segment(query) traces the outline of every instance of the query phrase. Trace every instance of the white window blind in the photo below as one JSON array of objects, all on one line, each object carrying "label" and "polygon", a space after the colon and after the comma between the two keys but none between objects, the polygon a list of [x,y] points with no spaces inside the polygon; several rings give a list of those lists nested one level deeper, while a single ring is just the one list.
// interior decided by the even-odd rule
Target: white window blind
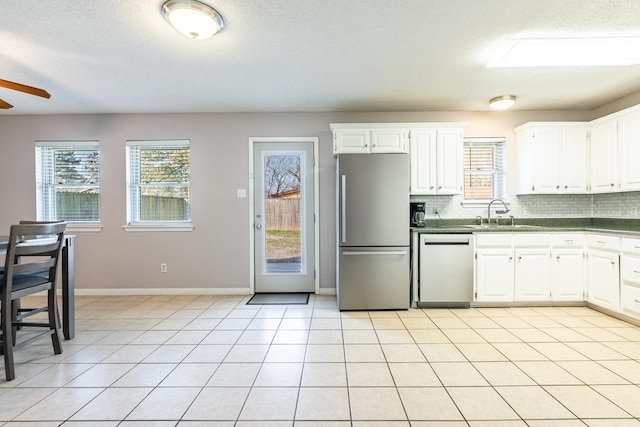
[{"label": "white window blind", "polygon": [[497,198],[503,198],[505,194],[504,150],[505,138],[469,138],[464,140],[464,196],[465,200],[491,200]]},{"label": "white window blind", "polygon": [[127,225],[164,224],[187,223],[191,221],[190,175],[190,154],[189,141],[127,141]]},{"label": "white window blind", "polygon": [[66,142],[54,141],[37,141],[36,146],[36,191],[37,219],[42,221],[63,220],[70,222],[87,223],[100,222],[100,163],[99,146],[97,141],[70,141]]}]

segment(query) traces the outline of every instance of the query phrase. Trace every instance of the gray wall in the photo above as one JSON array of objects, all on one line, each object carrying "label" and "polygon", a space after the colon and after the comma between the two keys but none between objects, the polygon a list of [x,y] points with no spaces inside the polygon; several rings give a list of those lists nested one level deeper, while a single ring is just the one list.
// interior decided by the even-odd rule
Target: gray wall
[{"label": "gray wall", "polygon": [[[468,122],[464,136],[503,136],[507,138],[507,161],[513,165],[513,128],[528,121],[582,121],[591,119],[592,111],[512,111],[506,112],[314,113],[234,114],[142,114],[31,116],[10,115],[0,116],[0,180],[3,184],[1,192],[0,234],[19,219],[35,218],[35,183],[34,140],[99,140],[101,150],[101,212],[103,229],[99,232],[77,232],[77,286],[81,289],[187,289],[192,288],[245,290],[249,285],[249,201],[236,198],[236,189],[249,187],[249,137],[311,136],[319,138],[320,208],[320,287],[329,292],[335,287],[335,227],[334,178],[335,168],[329,122],[425,122],[452,121]],[[195,229],[191,232],[127,232],[122,229],[126,218],[125,176],[125,141],[131,139],[190,139],[192,158],[192,218]],[[168,263],[168,273],[160,273],[160,262]],[[581,214],[584,209],[580,206],[574,210]]]}]

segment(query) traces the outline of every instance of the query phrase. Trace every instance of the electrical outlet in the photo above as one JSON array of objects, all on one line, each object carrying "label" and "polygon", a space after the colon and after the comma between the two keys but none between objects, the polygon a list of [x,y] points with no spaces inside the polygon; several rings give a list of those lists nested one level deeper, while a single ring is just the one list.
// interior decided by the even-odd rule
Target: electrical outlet
[{"label": "electrical outlet", "polygon": [[161,263],[160,266],[160,270],[162,273],[166,273],[167,271],[167,264],[165,263]]}]

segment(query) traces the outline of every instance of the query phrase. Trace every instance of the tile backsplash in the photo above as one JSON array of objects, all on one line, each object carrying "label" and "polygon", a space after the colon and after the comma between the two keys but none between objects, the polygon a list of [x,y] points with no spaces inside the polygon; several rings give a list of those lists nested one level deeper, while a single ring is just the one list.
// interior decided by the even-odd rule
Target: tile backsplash
[{"label": "tile backsplash", "polygon": [[[622,193],[587,195],[533,195],[513,196],[505,198],[510,208],[509,214],[516,217],[525,218],[550,217],[557,218],[613,218],[640,219],[640,192],[626,192]],[[442,218],[474,218],[479,215],[486,219],[487,213],[487,207],[462,205],[462,196],[411,196],[411,201],[425,203],[427,218],[436,217],[433,213],[436,208]],[[500,208],[501,204],[494,204],[495,207]]]}]

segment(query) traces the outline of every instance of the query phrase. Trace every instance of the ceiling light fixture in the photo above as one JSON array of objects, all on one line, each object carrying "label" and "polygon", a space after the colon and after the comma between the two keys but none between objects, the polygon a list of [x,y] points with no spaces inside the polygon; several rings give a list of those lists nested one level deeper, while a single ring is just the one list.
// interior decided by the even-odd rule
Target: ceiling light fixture
[{"label": "ceiling light fixture", "polygon": [[640,37],[569,37],[565,38],[525,38],[513,39],[486,67],[536,67],[559,66],[624,66],[640,64]]},{"label": "ceiling light fixture", "polygon": [[162,12],[165,19],[179,32],[187,37],[197,40],[203,40],[211,37],[223,29],[224,25],[223,17],[212,7],[197,0],[167,0],[162,7]]},{"label": "ceiling light fixture", "polygon": [[507,109],[514,105],[516,101],[516,97],[512,95],[505,95],[501,96],[495,97],[489,100],[489,106],[493,109],[498,110],[502,110]]}]

